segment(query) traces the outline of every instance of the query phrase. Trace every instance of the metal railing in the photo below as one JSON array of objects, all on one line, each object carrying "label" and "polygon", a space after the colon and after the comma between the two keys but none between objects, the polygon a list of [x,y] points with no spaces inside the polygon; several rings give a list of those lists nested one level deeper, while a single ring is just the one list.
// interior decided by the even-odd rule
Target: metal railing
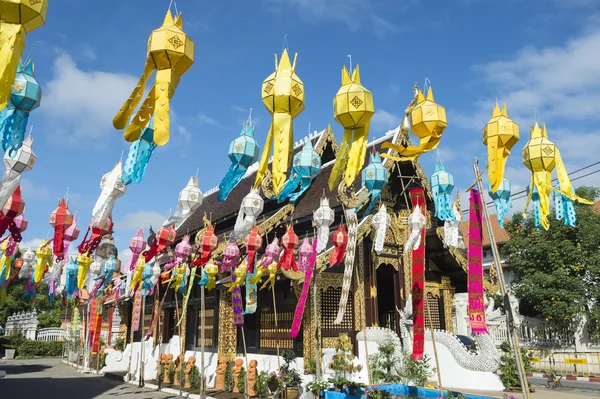
[{"label": "metal railing", "polygon": [[531,363],[535,372],[552,372],[557,375],[566,376],[570,376],[591,377],[600,378],[600,352],[577,352],[555,351],[548,349],[530,349],[533,358]]},{"label": "metal railing", "polygon": [[37,331],[37,335],[36,340],[41,341],[54,341],[65,340],[67,333],[67,329],[61,328],[44,328],[46,329],[41,329]]}]

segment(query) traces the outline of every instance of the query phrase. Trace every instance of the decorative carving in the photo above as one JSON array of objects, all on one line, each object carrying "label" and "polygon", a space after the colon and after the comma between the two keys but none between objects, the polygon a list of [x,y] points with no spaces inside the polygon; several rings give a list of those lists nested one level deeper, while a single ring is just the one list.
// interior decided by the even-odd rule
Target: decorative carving
[{"label": "decorative carving", "polygon": [[215,389],[218,390],[224,390],[225,388],[224,377],[225,371],[227,367],[228,358],[224,356],[219,356],[218,360],[218,364],[215,372],[216,374],[215,385]]},{"label": "decorative carving", "polygon": [[366,325],[365,316],[365,307],[366,305],[364,293],[364,280],[365,272],[364,255],[365,245],[362,241],[358,246],[358,259],[356,267],[357,267],[356,280],[354,299],[355,321],[355,330],[361,330]]},{"label": "decorative carving", "polygon": [[391,185],[389,184],[382,189],[380,197],[382,203],[384,203],[387,207],[392,208],[395,206],[397,201],[398,195],[391,192]]},{"label": "decorative carving", "polygon": [[[313,315],[314,297],[313,293],[315,288],[314,283],[310,288],[308,296],[308,301],[303,316],[303,356],[305,369],[307,368],[311,359],[315,359],[315,344],[316,340],[315,333],[315,321]],[[299,298],[303,284],[297,284],[300,291],[296,294]]]},{"label": "decorative carving", "polygon": [[335,337],[325,337],[322,339],[323,343],[323,349],[328,348],[336,348],[337,342],[337,338]]},{"label": "decorative carving", "polygon": [[263,193],[266,198],[275,198],[276,196],[275,191],[274,193],[273,186],[272,175],[269,169],[267,169],[264,176],[263,180],[261,183],[261,188]]},{"label": "decorative carving", "polygon": [[491,294],[496,294],[499,290],[500,289],[498,276],[497,271],[495,266],[495,262],[492,261],[492,264],[490,265],[489,274],[489,281],[488,279],[484,279],[484,287],[487,292]]},{"label": "decorative carving", "polygon": [[236,328],[233,324],[233,313],[231,293],[222,290],[220,297],[219,304],[219,323],[218,354],[232,360],[235,358],[237,343],[237,339]]},{"label": "decorative carving", "polygon": [[337,154],[339,147],[335,138],[334,133],[330,125],[327,125],[323,133],[317,142],[314,151],[321,157],[326,146],[329,142],[335,154]]},{"label": "decorative carving", "polygon": [[346,208],[354,208],[360,203],[364,202],[368,195],[368,190],[361,188],[357,193],[353,193],[351,188],[347,187],[343,179],[338,186],[338,196],[340,200]]},{"label": "decorative carving", "polygon": [[239,358],[235,359],[235,364],[233,370],[233,378],[234,384],[233,389],[233,393],[239,393],[238,385],[239,381],[238,381],[241,370],[244,363],[243,359]]},{"label": "decorative carving", "polygon": [[253,397],[257,396],[255,391],[257,376],[257,368],[258,362],[255,360],[250,360],[249,362],[247,374],[248,376],[248,396]]}]

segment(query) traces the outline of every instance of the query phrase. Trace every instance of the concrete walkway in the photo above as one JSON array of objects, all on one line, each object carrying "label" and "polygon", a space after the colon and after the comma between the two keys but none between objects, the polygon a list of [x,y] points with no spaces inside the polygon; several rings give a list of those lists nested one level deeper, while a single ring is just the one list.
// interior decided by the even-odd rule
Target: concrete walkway
[{"label": "concrete walkway", "polygon": [[61,363],[61,359],[35,359],[31,360],[14,360],[0,361],[0,370],[6,371],[6,377],[0,379],[0,398],[33,398],[38,397],[46,399],[85,399],[108,398],[130,399],[177,398],[177,395],[162,393],[112,380],[100,376],[79,374],[71,367]]}]

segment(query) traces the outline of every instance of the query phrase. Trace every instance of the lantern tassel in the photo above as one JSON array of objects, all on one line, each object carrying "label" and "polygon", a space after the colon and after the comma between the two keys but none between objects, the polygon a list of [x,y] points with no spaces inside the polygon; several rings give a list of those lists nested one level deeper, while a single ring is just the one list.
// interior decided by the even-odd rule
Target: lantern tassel
[{"label": "lantern tassel", "polygon": [[454,216],[452,212],[450,195],[445,193],[438,193],[435,199],[435,216],[439,219],[444,221],[449,220],[454,220]]},{"label": "lantern tassel", "polygon": [[229,169],[219,186],[218,202],[221,202],[227,199],[232,190],[236,187],[248,169],[238,163],[234,164],[230,165]]},{"label": "lantern tassel", "polygon": [[304,189],[301,189],[300,193],[292,194],[298,187],[302,183],[302,179],[301,175],[297,174],[293,178],[288,180],[283,187],[277,199],[278,203],[282,203],[288,199],[292,202],[296,200],[291,198],[293,197],[296,198],[307,189],[310,184],[310,180]]},{"label": "lantern tassel", "polygon": [[494,203],[496,208],[498,222],[501,228],[504,228],[504,217],[512,207],[512,200],[509,196],[508,200],[500,199],[502,198],[494,199]]},{"label": "lantern tassel", "polygon": [[140,183],[145,175],[147,167],[156,145],[154,142],[149,142],[140,138],[132,143],[130,147],[127,159],[126,159],[121,180],[124,185],[128,185],[133,182]]},{"label": "lantern tassel", "polygon": [[[3,23],[0,33],[0,77],[2,82],[12,82],[17,72],[20,59],[24,49],[26,32],[21,24]],[[0,90],[0,109],[4,109],[10,101],[11,91],[11,85],[7,84],[2,84]]]},{"label": "lantern tassel", "polygon": [[17,152],[22,145],[25,135],[29,116],[29,112],[25,112],[21,110],[13,110],[7,118],[8,120],[4,120],[0,128],[2,131],[2,146],[5,151],[9,150],[9,157],[14,158]]},{"label": "lantern tassel", "polygon": [[[556,214],[556,219],[560,221],[564,219],[564,224],[574,227],[576,226],[576,215],[573,203],[573,201],[568,197],[559,192],[555,192],[554,195],[555,210]],[[555,189],[560,190],[556,186]]]}]

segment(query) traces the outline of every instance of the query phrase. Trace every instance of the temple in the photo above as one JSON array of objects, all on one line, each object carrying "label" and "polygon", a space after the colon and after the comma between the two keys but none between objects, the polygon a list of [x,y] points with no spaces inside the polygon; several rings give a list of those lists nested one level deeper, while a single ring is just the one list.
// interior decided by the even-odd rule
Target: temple
[{"label": "temple", "polygon": [[[303,273],[282,270],[277,279],[274,292],[266,289],[258,291],[256,312],[244,316],[245,343],[248,354],[274,355],[278,349],[291,349],[306,361],[314,357],[316,337],[322,349],[332,348],[339,333],[347,333],[357,353],[356,332],[366,327],[388,327],[401,336],[401,323],[396,309],[404,309],[411,285],[411,258],[402,252],[410,231],[407,220],[411,207],[408,191],[415,188],[423,188],[427,206],[426,260],[426,319],[430,310],[433,329],[453,332],[452,312],[455,293],[466,292],[466,259],[459,250],[444,247],[442,225],[433,218],[434,208],[429,182],[418,161],[397,162],[386,158],[381,162],[390,173],[389,182],[384,188],[380,198],[392,216],[391,226],[387,231],[383,250],[378,256],[373,250],[374,230],[370,222],[372,215],[363,215],[365,207],[359,210],[353,279],[345,314],[341,324],[334,324],[342,291],[344,263],[329,268],[329,258],[333,245],[330,239],[327,249],[317,257],[317,274],[306,303],[301,331],[294,340],[289,333],[302,285]],[[268,175],[261,186],[265,201],[264,210],[257,223],[266,244],[274,237],[281,237],[291,222],[299,239],[314,236],[313,211],[318,208],[320,199],[325,195],[336,216],[329,233],[336,231],[346,209],[355,208],[365,194],[358,178],[352,187],[331,192],[327,184],[338,149],[333,130],[329,127],[309,135],[295,144],[294,152],[299,152],[305,141],[310,140],[322,163],[322,169],[309,188],[295,203],[282,203],[272,200],[271,180]],[[200,209],[178,229],[178,240],[188,233],[192,237],[200,237],[209,219],[219,238],[219,246],[212,255],[218,257],[228,243],[228,237],[234,226],[241,199],[250,191],[257,168],[256,163],[247,172],[243,179],[224,202],[217,202],[218,189],[208,190]],[[223,284],[230,278],[220,274],[217,289],[206,291],[205,336],[205,350],[232,358],[243,351],[241,333],[233,324],[232,298]],[[182,314],[182,298],[176,298],[174,290],[168,290],[159,324],[154,327],[155,343],[166,343],[181,330],[183,350],[196,351],[200,346],[200,286],[194,283],[187,310],[187,317],[177,326]],[[381,149],[382,143],[409,144],[409,138],[398,128],[368,144],[367,157],[374,152],[394,151]],[[146,303],[143,331],[147,331],[159,301],[149,299]],[[276,303],[278,324],[275,328],[274,299]],[[321,329],[315,328],[315,313]],[[161,298],[166,289],[163,285],[159,293]],[[242,299],[246,295],[242,286]],[[140,338],[138,332],[133,341]]]}]

